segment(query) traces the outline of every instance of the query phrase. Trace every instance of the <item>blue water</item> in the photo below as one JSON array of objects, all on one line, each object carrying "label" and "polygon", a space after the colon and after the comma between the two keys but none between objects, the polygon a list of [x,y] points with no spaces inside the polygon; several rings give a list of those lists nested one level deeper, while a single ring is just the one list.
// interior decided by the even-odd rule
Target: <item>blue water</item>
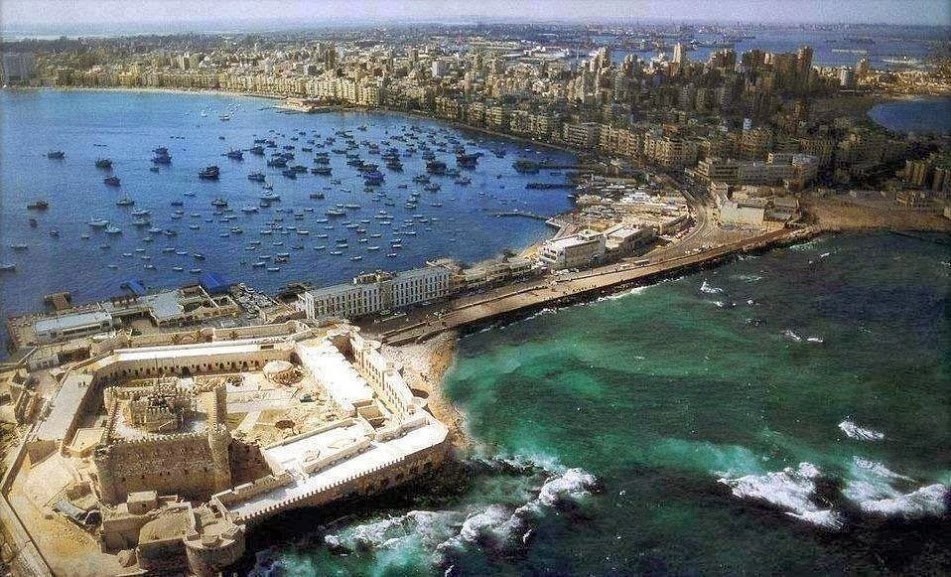
[{"label": "blue water", "polygon": [[[527,181],[562,181],[563,174],[519,175],[511,165],[520,155],[570,162],[568,154],[451,129],[439,134],[440,123],[400,116],[352,112],[311,115],[281,113],[271,108],[275,101],[234,96],[114,92],[0,92],[0,185],[0,262],[17,264],[17,271],[0,276],[0,300],[5,314],[39,309],[43,294],[67,289],[78,303],[119,294],[122,281],[141,278],[150,287],[175,287],[195,280],[191,267],[220,273],[227,279],[272,291],[290,280],[305,280],[320,285],[345,280],[360,272],[378,269],[398,270],[423,265],[426,260],[446,256],[470,262],[495,256],[507,248],[521,248],[552,233],[542,222],[521,217],[497,218],[492,213],[517,209],[551,216],[570,208],[566,192],[525,190]],[[280,145],[295,145],[296,162],[311,168],[313,154],[299,151],[316,132],[318,143],[340,129],[352,130],[357,140],[377,143],[413,125],[420,126],[423,136],[457,137],[470,152],[484,152],[477,169],[463,172],[473,181],[468,186],[456,185],[451,177],[433,177],[443,187],[438,193],[423,192],[417,210],[403,208],[407,196],[422,186],[410,180],[425,169],[420,153],[405,159],[402,174],[389,171],[361,145],[361,158],[380,165],[387,178],[382,190],[395,206],[373,202],[355,168],[346,165],[344,156],[330,153],[333,176],[302,175],[296,180],[285,179],[277,168],[265,168],[266,158],[247,154],[243,163],[222,157],[230,148],[249,149],[255,137],[274,137]],[[300,209],[314,207],[301,222],[284,213],[284,224],[310,230],[310,236],[258,236],[279,209]],[[250,216],[239,212],[242,205],[257,205],[262,188],[245,177],[251,172],[263,171],[283,201]],[[394,226],[416,214],[438,221],[415,225],[417,236],[411,237],[381,227],[373,215],[383,208],[393,215]],[[176,238],[155,234],[152,244],[142,242],[148,233],[131,225],[133,209],[150,209],[154,227],[178,231]],[[331,219],[333,231],[314,221],[335,203],[360,203],[361,210],[348,210],[348,218]],[[260,255],[291,252],[290,260],[277,273],[250,267]],[[359,245],[354,231],[344,228],[343,221],[369,219],[368,234],[381,233],[381,237]],[[93,166],[99,157],[111,158],[122,187],[107,187],[102,179],[109,174]],[[173,164],[150,173],[152,148],[168,146]],[[123,230],[121,237],[110,237],[87,226],[91,218],[105,218]],[[210,202],[218,196],[228,201],[238,218],[223,224]],[[221,166],[220,181],[199,181],[197,171],[212,163]],[[38,198],[49,200],[51,209],[43,213],[29,212],[25,205]],[[327,254],[339,238],[349,238],[350,248],[338,257]],[[164,246],[207,256],[206,261],[161,252]],[[403,247],[396,258],[387,258],[391,238],[402,237]],[[173,220],[173,200],[183,200],[184,218]],[[452,145],[436,157],[455,167]],[[114,203],[123,196],[133,197],[136,206],[122,209]],[[50,150],[64,150],[65,160],[48,160],[45,155]],[[157,270],[145,270],[142,255],[149,255]],[[242,227],[244,234],[219,237],[234,226]],[[309,192],[325,191],[326,200],[309,200]],[[263,241],[258,251],[244,250],[251,240]],[[230,122],[219,121],[219,114],[233,110]],[[12,251],[13,243],[28,243],[26,251]],[[364,250],[375,243],[382,248],[377,253]],[[508,153],[503,159],[492,154],[500,148]],[[39,222],[35,229],[27,224],[31,215]],[[49,235],[51,228],[61,231],[58,240]],[[360,263],[349,260],[352,255],[364,256]],[[328,250],[316,251],[315,245],[328,245]],[[407,145],[393,140],[392,145],[404,149]],[[298,130],[308,134],[292,141]]]},{"label": "blue water", "polygon": [[879,104],[870,109],[868,114],[871,119],[887,129],[899,132],[908,132],[938,134],[951,134],[951,98],[936,99],[924,99],[893,101]]}]

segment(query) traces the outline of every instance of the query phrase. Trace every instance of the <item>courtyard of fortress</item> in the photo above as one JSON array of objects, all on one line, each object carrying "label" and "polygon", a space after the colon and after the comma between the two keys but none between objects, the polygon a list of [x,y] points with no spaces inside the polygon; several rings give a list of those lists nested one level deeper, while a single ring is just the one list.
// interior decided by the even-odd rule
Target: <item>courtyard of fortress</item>
[{"label": "courtyard of fortress", "polygon": [[426,401],[409,387],[401,366],[385,356],[379,343],[363,337],[357,328],[344,324],[317,326],[296,322],[226,330],[212,329],[148,336],[121,335],[96,343],[88,359],[26,376],[55,391],[13,460],[0,488],[24,536],[24,547],[31,547],[54,574],[85,575],[142,575],[185,571],[198,575],[216,575],[243,555],[248,528],[280,512],[374,494],[432,472],[449,454],[448,429],[427,410]]}]

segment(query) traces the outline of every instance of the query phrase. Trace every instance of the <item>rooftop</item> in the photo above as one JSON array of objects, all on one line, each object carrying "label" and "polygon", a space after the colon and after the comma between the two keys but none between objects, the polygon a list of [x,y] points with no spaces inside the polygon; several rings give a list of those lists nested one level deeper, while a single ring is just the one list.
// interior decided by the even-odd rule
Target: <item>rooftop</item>
[{"label": "rooftop", "polygon": [[35,323],[35,330],[37,333],[50,332],[54,331],[59,332],[94,325],[100,325],[103,323],[111,323],[112,317],[109,313],[103,312],[89,312],[83,313],[64,315],[40,320]]}]

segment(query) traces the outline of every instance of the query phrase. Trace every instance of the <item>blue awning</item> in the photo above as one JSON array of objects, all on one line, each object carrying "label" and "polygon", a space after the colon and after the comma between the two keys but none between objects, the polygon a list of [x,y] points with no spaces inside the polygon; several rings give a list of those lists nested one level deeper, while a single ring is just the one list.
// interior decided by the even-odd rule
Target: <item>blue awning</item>
[{"label": "blue awning", "polygon": [[122,283],[121,287],[133,293],[138,296],[144,295],[148,292],[146,288],[140,280],[132,279]]}]

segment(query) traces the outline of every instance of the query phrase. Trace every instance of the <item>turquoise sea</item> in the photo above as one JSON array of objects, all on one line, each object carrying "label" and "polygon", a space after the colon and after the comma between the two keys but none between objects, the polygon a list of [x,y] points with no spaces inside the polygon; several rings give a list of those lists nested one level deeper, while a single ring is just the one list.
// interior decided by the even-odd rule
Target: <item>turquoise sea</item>
[{"label": "turquoise sea", "polygon": [[825,237],[801,245],[744,257],[719,267],[579,306],[541,312],[530,318],[464,337],[447,385],[450,396],[467,412],[472,434],[484,444],[479,454],[429,485],[413,487],[378,500],[317,515],[306,511],[284,516],[253,532],[247,567],[269,575],[547,575],[570,576],[698,575],[939,575],[950,570],[948,506],[951,477],[951,326],[948,309],[951,276],[951,250],[944,236],[907,237],[884,233]]}]

